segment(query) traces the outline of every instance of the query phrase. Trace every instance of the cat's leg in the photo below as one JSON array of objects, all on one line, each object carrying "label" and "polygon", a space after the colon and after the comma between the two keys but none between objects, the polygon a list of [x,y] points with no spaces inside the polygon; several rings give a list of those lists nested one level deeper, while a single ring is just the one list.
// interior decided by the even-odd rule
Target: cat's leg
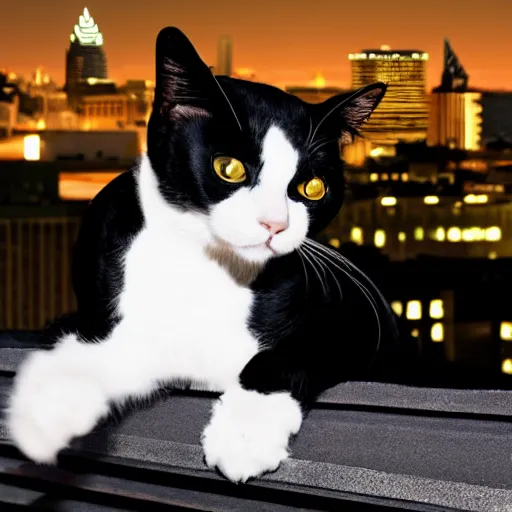
[{"label": "cat's leg", "polygon": [[241,373],[238,385],[226,390],[214,406],[210,422],[203,432],[202,441],[206,463],[211,467],[216,467],[229,479],[236,482],[244,482],[248,479],[276,469],[289,454],[288,448],[291,436],[297,434],[301,426],[306,407],[312,397],[312,385],[309,373],[299,366],[291,366],[285,357],[272,350],[265,350],[255,355]]},{"label": "cat's leg", "polygon": [[121,403],[129,397],[143,397],[152,392],[158,384],[153,377],[148,358],[144,356],[144,343],[127,340],[109,339],[96,343],[80,342],[74,334],[66,334],[52,350],[38,350],[28,356],[21,364],[16,375],[7,412],[7,426],[11,437],[19,449],[29,458],[39,463],[54,463],[59,451],[67,446],[74,437],[85,435],[92,431],[99,420],[107,416],[112,402]]}]

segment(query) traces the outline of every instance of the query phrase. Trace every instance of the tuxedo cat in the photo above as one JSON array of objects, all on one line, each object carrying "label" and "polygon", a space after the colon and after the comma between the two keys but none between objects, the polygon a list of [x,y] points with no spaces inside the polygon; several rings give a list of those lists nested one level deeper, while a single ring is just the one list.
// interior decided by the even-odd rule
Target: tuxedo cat
[{"label": "tuxedo cat", "polygon": [[388,305],[371,281],[339,253],[309,238],[327,226],[342,206],[345,185],[339,145],[350,143],[383,97],[386,87],[380,83],[312,105],[271,86],[223,77],[214,77],[185,35],[175,28],[165,28],[157,37],[155,99],[148,129],[148,149],[135,168],[112,181],[93,200],[85,216],[74,253],[73,278],[79,310],[67,320],[51,349],[34,352],[22,363],[16,377],[7,418],[10,434],[21,451],[36,462],[51,463],[72,438],[89,433],[114,405],[151,395],[159,386],[188,381],[192,388],[221,392],[201,439],[207,465],[218,468],[231,481],[242,481],[276,469],[287,456],[290,438],[299,431],[307,407],[321,392],[345,380],[360,378],[376,357],[378,350],[395,339],[395,322]]}]

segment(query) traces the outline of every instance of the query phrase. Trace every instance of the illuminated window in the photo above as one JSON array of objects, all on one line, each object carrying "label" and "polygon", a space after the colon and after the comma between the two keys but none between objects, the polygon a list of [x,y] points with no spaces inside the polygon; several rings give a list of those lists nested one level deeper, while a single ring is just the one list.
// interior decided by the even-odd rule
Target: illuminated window
[{"label": "illuminated window", "polygon": [[419,335],[419,330],[416,328],[411,331],[411,335],[414,337],[418,337]]},{"label": "illuminated window", "polygon": [[431,330],[431,338],[433,342],[443,342],[444,340],[444,327],[442,323],[438,322],[434,324],[433,323]]},{"label": "illuminated window", "polygon": [[350,240],[355,243],[359,245],[363,244],[363,230],[359,227],[353,227],[351,230],[350,236]]},{"label": "illuminated window", "polygon": [[401,178],[403,182],[407,182],[409,179],[408,173],[402,173]]},{"label": "illuminated window", "polygon": [[395,312],[397,316],[401,316],[403,313],[403,306],[402,302],[398,301],[394,301],[391,303],[391,307],[394,312]]},{"label": "illuminated window", "polygon": [[444,314],[444,307],[443,300],[441,299],[435,299],[430,302],[430,307],[429,314],[430,312],[430,317],[434,319],[439,319],[443,318]]},{"label": "illuminated window", "polygon": [[428,205],[435,205],[439,203],[439,197],[437,196],[425,196],[424,199],[424,203]]},{"label": "illuminated window", "polygon": [[394,181],[398,181],[399,179],[399,174],[397,173],[392,173],[391,175],[391,179]]},{"label": "illuminated window", "polygon": [[442,227],[438,227],[435,232],[434,235],[435,240],[442,242],[444,241],[446,237],[446,233],[444,228]]},{"label": "illuminated window", "polygon": [[508,358],[502,361],[501,371],[506,374],[512,375],[512,359]]},{"label": "illuminated window", "polygon": [[384,181],[390,180],[389,179],[389,175],[387,173],[383,173],[381,176],[381,180]]},{"label": "illuminated window", "polygon": [[500,336],[502,340],[507,341],[512,341],[512,322],[504,321],[505,322],[501,322],[500,329]]},{"label": "illuminated window", "polygon": [[502,233],[501,232],[501,228],[497,226],[493,226],[486,229],[485,236],[486,241],[493,242],[495,242],[501,240]]},{"label": "illuminated window", "polygon": [[24,137],[24,159],[28,161],[36,161],[40,160],[40,149],[41,145],[40,140],[40,136],[36,134],[37,135],[28,135]]},{"label": "illuminated window", "polygon": [[497,256],[498,256],[496,251],[491,251],[490,253],[489,251],[488,258],[492,260],[493,260],[497,258]]},{"label": "illuminated window", "polygon": [[333,247],[338,248],[340,247],[340,240],[336,238],[331,238],[328,243],[330,245]]},{"label": "illuminated window", "polygon": [[374,243],[376,247],[380,248],[384,247],[384,246],[386,242],[386,235],[384,230],[378,230],[376,231],[375,232],[374,239]]},{"label": "illuminated window", "polygon": [[417,320],[421,319],[422,315],[422,305],[420,301],[418,300],[412,300],[407,303],[406,316],[407,319],[412,320]]},{"label": "illuminated window", "polygon": [[379,177],[380,176],[376,173],[371,173],[370,176],[370,181],[373,182],[374,182],[378,181]]},{"label": "illuminated window", "polygon": [[404,242],[406,241],[406,233],[404,232],[399,232],[398,236],[398,240],[403,243]]},{"label": "illuminated window", "polygon": [[397,199],[394,197],[383,197],[381,200],[381,205],[384,206],[395,206],[397,203]]},{"label": "illuminated window", "polygon": [[457,242],[461,241],[462,237],[462,233],[460,228],[456,227],[450,227],[447,232],[446,236],[447,236],[448,241],[453,242]]},{"label": "illuminated window", "polygon": [[464,197],[464,202],[468,204],[484,204],[488,202],[488,196],[484,194],[478,195],[473,194],[469,194]]},{"label": "illuminated window", "polygon": [[414,231],[414,236],[415,240],[419,241],[423,241],[424,239],[424,231],[423,227],[416,227]]}]

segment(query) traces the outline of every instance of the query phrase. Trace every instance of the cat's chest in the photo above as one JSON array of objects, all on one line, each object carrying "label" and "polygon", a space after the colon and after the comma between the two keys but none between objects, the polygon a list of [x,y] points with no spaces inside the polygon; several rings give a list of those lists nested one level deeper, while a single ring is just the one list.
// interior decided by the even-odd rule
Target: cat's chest
[{"label": "cat's chest", "polygon": [[218,337],[237,332],[239,336],[247,334],[247,326],[253,302],[253,295],[250,289],[239,285],[215,262],[210,259],[204,251],[170,236],[147,230],[142,232],[133,242],[124,258],[124,282],[123,291],[120,297],[120,306],[124,316],[142,316],[170,332],[189,338],[203,336],[205,331],[209,333],[209,337]]}]

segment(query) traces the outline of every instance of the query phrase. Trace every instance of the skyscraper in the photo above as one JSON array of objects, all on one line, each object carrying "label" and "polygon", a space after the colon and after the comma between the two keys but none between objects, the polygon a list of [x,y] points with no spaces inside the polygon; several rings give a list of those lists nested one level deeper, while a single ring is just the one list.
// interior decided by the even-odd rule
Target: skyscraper
[{"label": "skyscraper", "polygon": [[107,62],[105,53],[103,47],[103,36],[93,18],[90,14],[87,8],[84,8],[83,14],[79,16],[78,24],[75,24],[72,34],[70,36],[70,44],[69,48],[66,52],[66,82],[65,86],[69,101],[71,106],[76,106],[80,89],[80,85],[84,82],[98,80],[107,79]]},{"label": "skyscraper", "polygon": [[215,70],[215,74],[217,75],[232,76],[232,41],[230,37],[226,36],[221,36],[218,41],[217,54],[217,64]]},{"label": "skyscraper", "polygon": [[393,145],[400,141],[410,142],[425,139],[427,134],[428,112],[428,101],[426,91],[426,64],[428,60],[428,54],[418,50],[402,50],[392,51],[387,45],[378,50],[372,49],[349,55],[352,68],[352,88],[355,89],[379,81],[387,83],[388,87],[387,93],[365,126],[364,131],[365,136],[376,145]]},{"label": "skyscraper", "polygon": [[482,96],[481,92],[469,89],[469,77],[447,39],[444,40],[444,65],[441,80],[441,85],[432,91],[430,106],[428,136],[427,141],[430,146],[442,146],[464,150],[479,150],[481,145],[481,121],[482,107],[481,102]]}]

